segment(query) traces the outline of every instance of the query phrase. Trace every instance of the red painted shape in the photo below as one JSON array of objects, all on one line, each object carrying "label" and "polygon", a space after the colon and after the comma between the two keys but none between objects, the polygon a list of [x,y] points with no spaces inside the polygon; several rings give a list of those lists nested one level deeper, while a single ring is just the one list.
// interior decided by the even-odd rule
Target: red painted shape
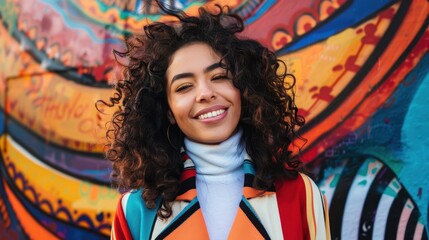
[{"label": "red painted shape", "polygon": [[379,37],[375,36],[375,33],[377,29],[376,25],[372,24],[369,24],[364,27],[365,36],[362,38],[361,42],[364,44],[377,44],[380,39]]},{"label": "red painted shape", "polygon": [[343,68],[343,66],[339,64],[339,65],[334,66],[332,70],[335,71],[341,71]]},{"label": "red painted shape", "polygon": [[346,61],[346,62],[345,66],[346,70],[354,72],[358,72],[358,71],[360,68],[361,67],[355,64],[356,60],[356,56],[350,56]]}]

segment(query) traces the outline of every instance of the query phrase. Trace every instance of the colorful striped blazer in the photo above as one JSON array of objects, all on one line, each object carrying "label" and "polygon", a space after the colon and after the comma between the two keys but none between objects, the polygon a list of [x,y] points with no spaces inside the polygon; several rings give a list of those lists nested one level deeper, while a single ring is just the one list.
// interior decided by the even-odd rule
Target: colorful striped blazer
[{"label": "colorful striped blazer", "polygon": [[[294,179],[277,182],[273,188],[267,191],[256,190],[252,185],[255,174],[253,164],[247,156],[244,163],[245,179],[243,190],[243,196],[229,235],[228,239],[330,239],[329,224],[326,206],[323,197],[316,185],[308,176],[301,174]],[[151,209],[147,208],[141,196],[142,190],[133,191],[123,194],[118,204],[112,227],[111,238],[115,240],[132,239],[209,239],[202,213],[198,202],[195,184],[195,168],[191,160],[184,153],[184,169],[181,179],[181,189],[172,206],[173,212],[172,216],[166,220],[159,219],[156,214],[157,208]],[[159,198],[156,205],[160,206],[161,201]]]}]

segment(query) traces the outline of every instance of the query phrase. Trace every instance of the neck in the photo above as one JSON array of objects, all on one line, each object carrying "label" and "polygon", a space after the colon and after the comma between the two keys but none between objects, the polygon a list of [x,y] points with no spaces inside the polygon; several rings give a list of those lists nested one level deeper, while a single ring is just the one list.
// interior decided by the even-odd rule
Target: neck
[{"label": "neck", "polygon": [[218,144],[206,144],[198,143],[186,138],[184,142],[186,151],[195,165],[197,174],[210,176],[211,175],[218,175],[216,176],[227,174],[241,169],[244,159],[244,144],[242,138],[242,131],[241,129],[226,140]]},{"label": "neck", "polygon": [[196,184],[197,196],[210,238],[211,239],[227,239],[234,220],[237,213],[242,196],[242,190],[244,183],[244,170],[243,168],[245,148],[242,138],[242,130],[238,130],[235,134],[225,141],[218,144],[212,145],[197,143],[185,138],[185,146],[188,154],[195,166],[196,170]]}]

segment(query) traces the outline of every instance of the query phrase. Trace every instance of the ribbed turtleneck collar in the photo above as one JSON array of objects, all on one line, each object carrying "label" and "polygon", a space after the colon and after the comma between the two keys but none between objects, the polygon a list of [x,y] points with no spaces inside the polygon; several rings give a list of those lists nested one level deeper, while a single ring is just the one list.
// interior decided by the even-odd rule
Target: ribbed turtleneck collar
[{"label": "ribbed turtleneck collar", "polygon": [[240,128],[236,133],[226,140],[218,144],[204,144],[195,142],[185,137],[184,145],[187,153],[195,165],[197,174],[209,176],[212,175],[225,175],[241,169],[244,161],[244,144],[242,138],[243,132]]}]

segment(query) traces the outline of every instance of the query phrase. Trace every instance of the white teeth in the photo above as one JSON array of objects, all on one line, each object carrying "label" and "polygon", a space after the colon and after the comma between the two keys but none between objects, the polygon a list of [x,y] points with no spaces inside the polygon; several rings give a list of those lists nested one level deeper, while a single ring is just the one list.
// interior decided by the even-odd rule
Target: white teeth
[{"label": "white teeth", "polygon": [[219,109],[221,110],[218,110],[206,113],[198,116],[198,119],[202,120],[205,119],[218,116],[219,115],[220,115],[226,111],[223,109]]}]

